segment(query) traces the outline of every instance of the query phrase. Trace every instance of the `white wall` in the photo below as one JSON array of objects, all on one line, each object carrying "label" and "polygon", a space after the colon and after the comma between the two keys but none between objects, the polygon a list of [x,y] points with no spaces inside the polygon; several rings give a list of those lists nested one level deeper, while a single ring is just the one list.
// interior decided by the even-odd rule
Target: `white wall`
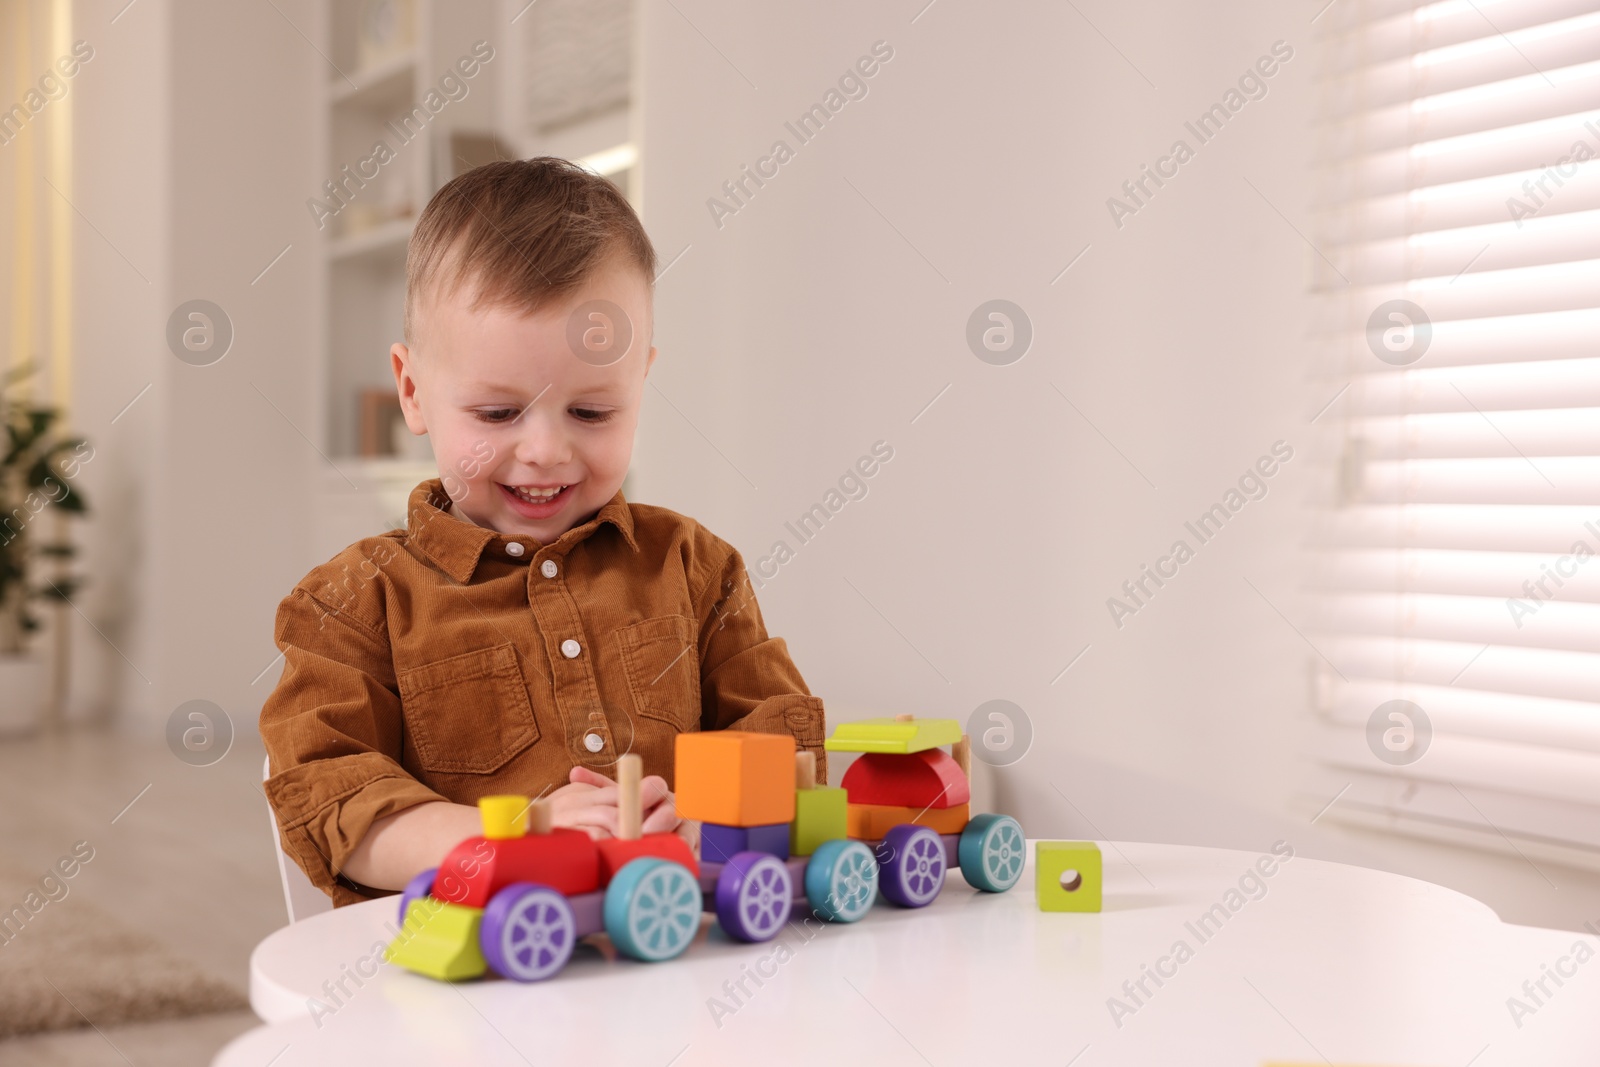
[{"label": "white wall", "polygon": [[[963,718],[992,697],[1016,701],[1033,721],[1034,749],[994,783],[1031,831],[1246,843],[1264,834],[1250,808],[1277,809],[1288,790],[1312,652],[1271,606],[1295,619],[1293,564],[1311,472],[1302,336],[1311,251],[1306,244],[1312,69],[1307,12],[1271,4],[1106,3],[985,5],[825,3],[796,8],[645,0],[642,21],[642,154],[646,221],[664,261],[691,247],[658,285],[654,384],[636,455],[639,498],[692,513],[756,561],[844,470],[881,438],[896,456],[761,592],[762,608],[836,718],[902,712]],[[1105,600],[1186,532],[1182,529],[1281,438],[1297,457],[1123,629],[1113,625]],[[785,128],[880,39],[895,53],[823,130],[718,229],[705,201],[780,138],[799,144]],[[1032,350],[1010,367],[980,363],[964,342],[967,317],[980,302],[999,297],[1023,306],[1036,330]],[[1295,54],[1207,145],[1184,129],[1281,38]],[[1182,136],[1198,151],[1140,212],[1115,227],[1105,201]]]},{"label": "white wall", "polygon": [[[311,433],[310,258],[314,234],[303,202],[314,190],[309,122],[312,79],[331,76],[327,66],[284,17],[311,33],[310,2],[239,7],[183,0],[141,0],[113,22],[102,4],[77,4],[75,34],[93,43],[97,55],[77,80],[77,203],[86,218],[99,221],[105,237],[80,229],[76,244],[78,428],[97,448],[83,477],[94,517],[83,533],[90,551],[83,568],[95,578],[81,605],[100,633],[81,621],[76,635],[75,706],[79,713],[116,706],[127,729],[159,736],[172,709],[191,699],[209,699],[227,710],[241,738],[253,736],[259,705],[278,671],[251,685],[277,652],[271,641],[272,610],[304,570],[305,503],[316,454],[284,417]],[[172,309],[192,297],[212,300],[230,316],[236,336],[229,354],[210,367],[189,366],[169,352],[164,331]],[[286,245],[294,246],[268,273],[254,279]],[[148,384],[151,388],[112,425],[111,419]]]}]

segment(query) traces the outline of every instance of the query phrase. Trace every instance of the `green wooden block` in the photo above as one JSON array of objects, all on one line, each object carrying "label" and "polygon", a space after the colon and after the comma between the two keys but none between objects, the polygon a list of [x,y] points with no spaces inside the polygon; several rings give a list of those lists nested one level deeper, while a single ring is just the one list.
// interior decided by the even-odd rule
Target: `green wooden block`
[{"label": "green wooden block", "polygon": [[487,963],[481,951],[479,937],[483,910],[439,901],[430,896],[412,902],[400,932],[384,953],[386,961],[438,980],[453,981],[478,977],[488,971]]},{"label": "green wooden block", "polygon": [[915,719],[908,721],[880,718],[839,724],[825,743],[825,751],[907,754],[956,743],[961,739],[961,724],[955,719]]},{"label": "green wooden block", "polygon": [[1040,910],[1046,912],[1098,912],[1102,910],[1102,855],[1094,842],[1038,841],[1035,848],[1035,869],[1037,902]]},{"label": "green wooden block", "polygon": [[826,840],[847,838],[847,820],[848,802],[847,791],[841,787],[820,787],[796,790],[796,814],[790,828],[790,856],[810,855]]}]

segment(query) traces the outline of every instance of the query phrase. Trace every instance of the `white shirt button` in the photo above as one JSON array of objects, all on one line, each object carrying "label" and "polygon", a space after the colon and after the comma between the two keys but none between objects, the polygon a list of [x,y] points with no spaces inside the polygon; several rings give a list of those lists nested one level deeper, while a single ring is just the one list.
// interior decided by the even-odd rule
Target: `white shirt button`
[{"label": "white shirt button", "polygon": [[547,559],[541,563],[540,569],[541,574],[547,578],[553,579],[557,576],[559,568],[555,561]]},{"label": "white shirt button", "polygon": [[510,542],[505,545],[505,550],[507,554],[513,557],[521,557],[525,550],[523,545],[517,542]]},{"label": "white shirt button", "polygon": [[582,650],[580,644],[577,640],[569,638],[563,641],[560,647],[562,654],[567,658],[575,658],[580,655]]},{"label": "white shirt button", "polygon": [[585,746],[590,753],[598,753],[604,746],[605,742],[603,738],[599,733],[591,732],[585,735],[584,742]]}]

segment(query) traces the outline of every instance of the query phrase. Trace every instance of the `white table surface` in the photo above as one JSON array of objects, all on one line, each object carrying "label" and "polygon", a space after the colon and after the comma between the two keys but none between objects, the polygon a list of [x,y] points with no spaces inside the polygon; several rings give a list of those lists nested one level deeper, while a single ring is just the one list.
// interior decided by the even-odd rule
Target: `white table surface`
[{"label": "white table surface", "polygon": [[[1582,941],[1600,953],[1600,938],[1502,923],[1487,906],[1454,891],[1398,875],[1298,857],[1278,867],[1260,899],[1249,900],[1203,942],[1189,926],[1253,868],[1256,853],[1157,844],[1105,843],[1105,910],[1099,914],[1042,914],[1035,905],[1030,841],[1028,872],[1011,892],[995,896],[971,890],[956,873],[934,905],[916,911],[880,904],[858,924],[792,925],[772,943],[745,946],[706,926],[684,956],[656,965],[615,958],[608,943],[580,947],[563,973],[543,983],[522,984],[494,979],[450,985],[384,965],[358,988],[348,976],[336,1011],[314,1019],[307,1003],[390,937],[394,900],[351,906],[277,931],[252,956],[251,1005],[269,1023],[234,1040],[213,1062],[218,1067],[349,1067],[365,1063],[449,1065],[612,1064],[674,1065],[774,1063],[1176,1065],[1295,1063],[1474,1066],[1600,1064],[1600,958],[1587,960],[1531,1014],[1514,1021],[1506,1002]],[[1106,1002],[1140,974],[1182,940],[1194,953],[1131,1014],[1114,1021]],[[769,974],[733,1012],[714,1019],[710,997],[735,1006],[722,986],[749,971]]]}]

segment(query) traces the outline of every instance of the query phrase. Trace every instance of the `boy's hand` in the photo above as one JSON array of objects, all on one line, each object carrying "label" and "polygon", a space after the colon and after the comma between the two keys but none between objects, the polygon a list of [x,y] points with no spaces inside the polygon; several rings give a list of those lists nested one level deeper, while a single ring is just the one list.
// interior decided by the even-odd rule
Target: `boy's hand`
[{"label": "boy's hand", "polygon": [[[595,838],[614,836],[618,831],[617,786],[613,779],[584,767],[578,766],[571,769],[569,784],[548,795],[557,804],[554,811],[554,824],[584,828]],[[673,795],[661,776],[651,775],[641,779],[642,834],[678,832],[690,846],[693,853],[698,856],[698,824],[681,819],[677,812]],[[570,812],[572,821],[562,821],[563,808]]]}]

